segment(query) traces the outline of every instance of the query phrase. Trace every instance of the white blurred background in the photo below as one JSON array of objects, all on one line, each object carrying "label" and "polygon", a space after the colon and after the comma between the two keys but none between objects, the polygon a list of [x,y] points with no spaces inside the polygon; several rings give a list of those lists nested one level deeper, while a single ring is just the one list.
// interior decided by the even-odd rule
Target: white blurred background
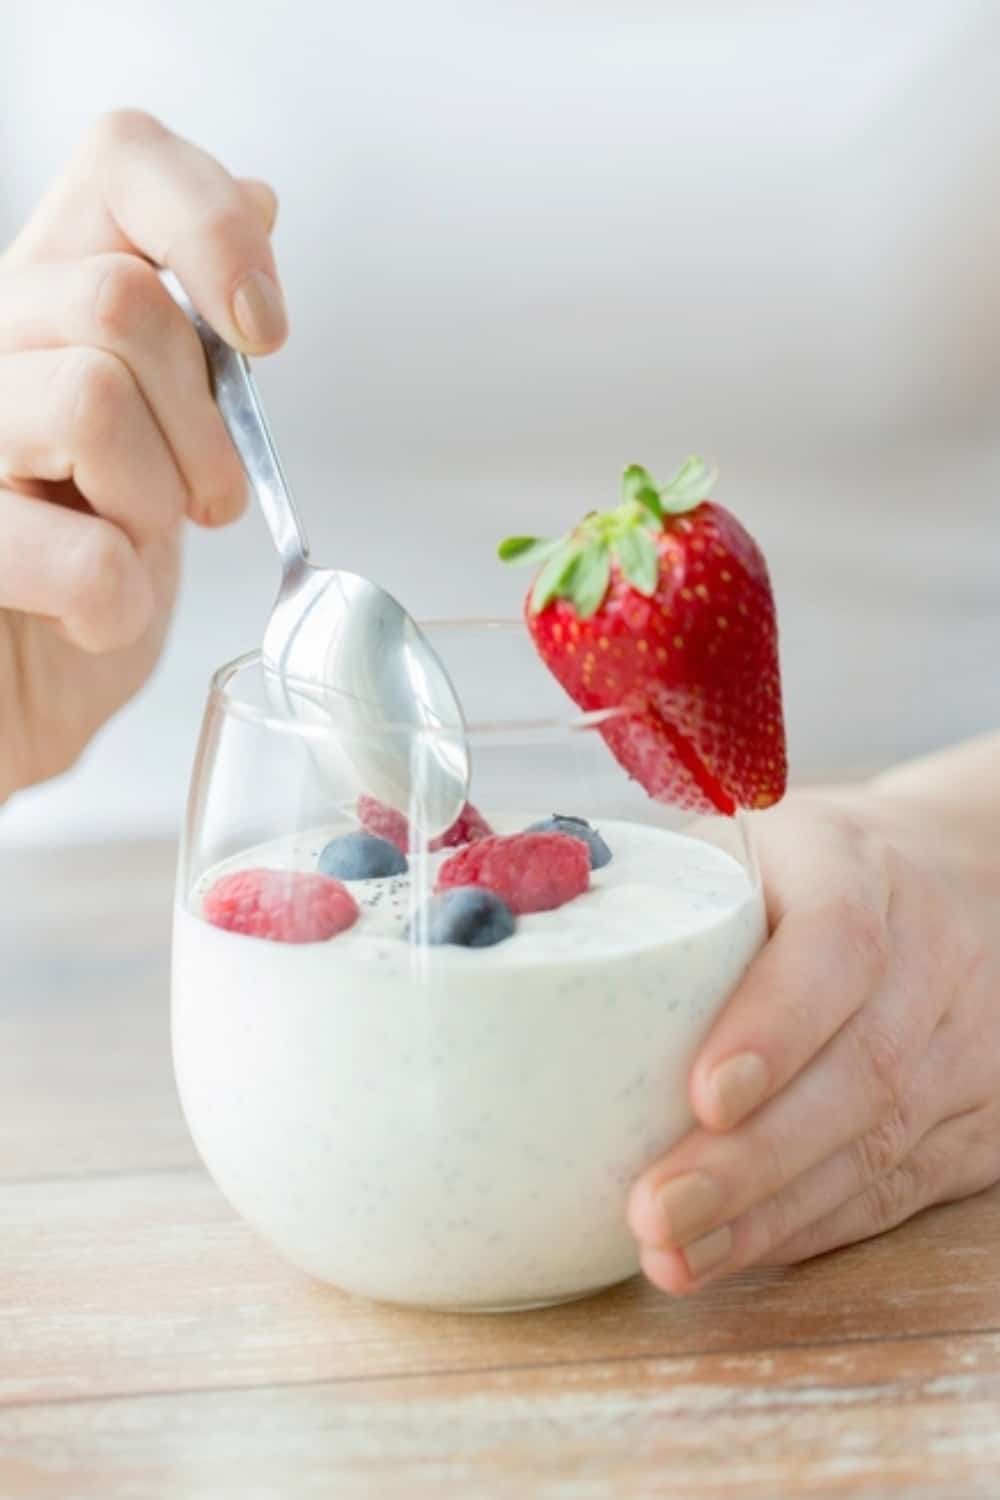
[{"label": "white blurred background", "polygon": [[[294,328],[289,348],[258,371],[318,560],[371,573],[422,615],[513,613],[524,580],[494,564],[493,544],[507,531],[560,531],[584,509],[611,501],[623,463],[639,460],[663,475],[690,449],[708,450],[723,466],[717,497],[739,512],[767,549],[779,596],[792,766],[801,776],[870,767],[1000,722],[1000,11],[991,0],[467,0],[265,3],[261,0],[109,0],[91,5],[35,0],[6,8],[0,68],[0,232],[8,239],[91,117],[112,105],[141,105],[240,171],[270,178],[283,200],[277,243]],[[155,681],[62,781],[15,798],[0,814],[0,844],[175,831],[208,676],[213,666],[258,642],[277,576],[263,524],[253,512],[232,533],[190,536],[186,581],[170,646]]]}]

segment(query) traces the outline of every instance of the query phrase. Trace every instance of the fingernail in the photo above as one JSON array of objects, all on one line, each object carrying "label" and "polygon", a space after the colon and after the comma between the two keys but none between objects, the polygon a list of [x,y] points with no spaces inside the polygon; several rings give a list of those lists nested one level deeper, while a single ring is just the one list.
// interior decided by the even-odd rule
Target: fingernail
[{"label": "fingernail", "polygon": [[732,1252],[733,1242],[733,1232],[727,1224],[686,1246],[683,1252],[691,1278],[697,1279],[724,1262]]},{"label": "fingernail", "polygon": [[703,1172],[692,1172],[667,1182],[658,1194],[657,1205],[661,1221],[668,1243],[674,1246],[682,1245],[699,1237],[720,1214],[723,1208],[721,1188],[713,1179]]},{"label": "fingernail", "polygon": [[723,1129],[728,1129],[741,1121],[762,1103],[767,1093],[769,1081],[767,1068],[762,1058],[754,1053],[747,1052],[732,1056],[716,1068],[708,1080],[708,1093],[712,1103],[712,1123]]},{"label": "fingernail", "polygon": [[233,297],[233,311],[238,326],[244,338],[253,345],[266,345],[280,340],[286,332],[286,315],[281,291],[275,281],[266,273],[258,271],[248,275],[238,284]]}]

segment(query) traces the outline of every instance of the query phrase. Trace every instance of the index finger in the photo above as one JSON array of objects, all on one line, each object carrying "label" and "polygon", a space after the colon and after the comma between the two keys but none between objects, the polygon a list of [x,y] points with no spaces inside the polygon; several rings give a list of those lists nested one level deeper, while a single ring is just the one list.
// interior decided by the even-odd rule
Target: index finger
[{"label": "index finger", "polygon": [[885,953],[878,920],[866,907],[845,897],[834,897],[827,905],[785,918],[715,1022],[692,1070],[690,1089],[693,1111],[706,1129],[729,1131],[782,1089],[841,1029],[861,1007],[885,971]]},{"label": "index finger", "polygon": [[691,1106],[701,1124],[712,1130],[730,1130],[786,1085],[843,1027],[883,977],[888,963],[889,888],[883,871],[852,848],[850,830],[812,823],[806,851],[793,847],[804,840],[793,819],[760,847],[775,931],[714,1023],[693,1067],[690,1084]]},{"label": "index finger", "polygon": [[100,118],[61,178],[57,181],[9,252],[10,262],[91,255],[128,249],[175,271],[199,311],[225,340],[249,355],[268,352],[279,346],[287,335],[287,319],[269,237],[257,203],[215,159],[141,111],[118,110]]}]

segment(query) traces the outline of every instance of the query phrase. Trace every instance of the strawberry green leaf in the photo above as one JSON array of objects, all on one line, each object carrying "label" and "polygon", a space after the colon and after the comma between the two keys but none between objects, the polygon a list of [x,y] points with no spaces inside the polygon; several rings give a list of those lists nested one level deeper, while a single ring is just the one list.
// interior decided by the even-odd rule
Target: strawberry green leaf
[{"label": "strawberry green leaf", "polygon": [[644,467],[636,464],[626,466],[622,476],[622,488],[623,498],[627,501],[634,499],[638,490],[645,487],[656,488],[652,477]]},{"label": "strawberry green leaf", "polygon": [[560,543],[558,549],[547,561],[539,574],[532,591],[530,609],[533,614],[538,614],[556,597],[565,592],[570,578],[580,558],[581,552],[579,545],[568,543]]},{"label": "strawberry green leaf", "polygon": [[692,510],[707,497],[718,476],[718,470],[707,464],[701,456],[691,455],[659,494],[665,512],[670,515],[680,515]]},{"label": "strawberry green leaf", "polygon": [[656,546],[650,534],[642,527],[635,527],[617,538],[614,544],[614,550],[624,576],[637,591],[648,598],[655,593],[659,575],[659,558]]},{"label": "strawberry green leaf", "polygon": [[658,491],[648,487],[643,487],[637,493],[636,498],[656,520],[662,522],[665,516],[664,508]]},{"label": "strawberry green leaf", "polygon": [[546,561],[558,551],[565,543],[561,540],[549,540],[531,537],[517,536],[505,539],[498,547],[498,556],[502,561],[518,565],[537,565]]},{"label": "strawberry green leaf", "polygon": [[664,513],[659,494],[651,475],[640,465],[630,465],[624,471],[622,478],[622,486],[623,496],[626,502],[639,502],[658,520],[663,520]]},{"label": "strawberry green leaf", "polygon": [[611,559],[608,547],[602,544],[590,545],[579,557],[567,584],[567,590],[579,618],[586,619],[596,613],[604,599],[610,581]]}]

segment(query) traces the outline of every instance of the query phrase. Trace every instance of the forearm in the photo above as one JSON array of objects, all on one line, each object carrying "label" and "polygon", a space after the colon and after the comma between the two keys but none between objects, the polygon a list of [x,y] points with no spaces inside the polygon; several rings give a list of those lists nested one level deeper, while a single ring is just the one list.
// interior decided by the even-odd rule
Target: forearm
[{"label": "forearm", "polygon": [[929,755],[905,761],[868,781],[805,790],[799,795],[831,801],[861,817],[865,825],[908,848],[918,847],[925,856],[929,847],[940,855],[941,862],[956,865],[984,879],[1000,893],[1000,733],[990,733]]},{"label": "forearm", "polygon": [[932,822],[942,836],[953,840],[967,853],[1000,872],[1000,733],[992,733],[928,756],[906,762],[874,779],[870,791],[888,808],[921,813]]},{"label": "forearm", "polygon": [[917,796],[930,799],[943,808],[947,807],[981,825],[1000,831],[1000,733],[992,733],[950,747],[934,754],[905,762],[876,778],[872,786],[888,795]]},{"label": "forearm", "polygon": [[976,881],[1000,893],[1000,733],[991,733],[926,756],[903,762],[864,784],[830,789],[826,795],[860,812],[868,823],[905,848],[933,855],[936,863],[973,876]]}]

